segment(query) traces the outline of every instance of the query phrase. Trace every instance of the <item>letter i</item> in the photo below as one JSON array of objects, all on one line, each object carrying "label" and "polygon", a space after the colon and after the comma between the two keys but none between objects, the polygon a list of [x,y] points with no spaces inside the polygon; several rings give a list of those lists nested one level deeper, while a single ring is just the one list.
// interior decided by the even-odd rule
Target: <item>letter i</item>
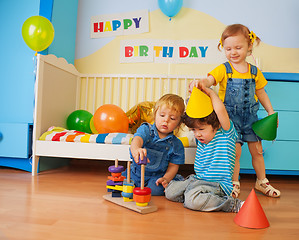
[{"label": "letter i", "polygon": [[139,51],[138,50],[138,46],[134,46],[134,57],[138,57]]}]

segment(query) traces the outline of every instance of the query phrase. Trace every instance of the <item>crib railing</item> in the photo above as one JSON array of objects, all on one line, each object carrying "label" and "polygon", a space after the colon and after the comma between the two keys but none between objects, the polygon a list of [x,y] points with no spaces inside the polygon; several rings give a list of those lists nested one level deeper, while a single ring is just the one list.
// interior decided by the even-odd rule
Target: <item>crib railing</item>
[{"label": "crib railing", "polygon": [[138,103],[145,101],[156,101],[163,95],[169,93],[177,94],[178,95],[185,99],[188,97],[188,88],[190,81],[200,78],[199,76],[165,75],[117,75],[87,74],[83,74],[79,77],[77,96],[77,109],[85,109],[93,114],[97,109],[99,107],[104,104],[115,104],[122,108],[125,112]]}]

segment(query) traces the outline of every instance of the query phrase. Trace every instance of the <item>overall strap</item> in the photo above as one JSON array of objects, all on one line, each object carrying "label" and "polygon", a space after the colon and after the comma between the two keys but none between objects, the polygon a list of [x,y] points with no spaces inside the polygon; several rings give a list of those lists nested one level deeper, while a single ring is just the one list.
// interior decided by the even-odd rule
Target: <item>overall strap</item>
[{"label": "overall strap", "polygon": [[253,79],[255,79],[257,75],[257,67],[251,64],[250,63],[250,68],[251,70],[250,71]]},{"label": "overall strap", "polygon": [[224,63],[223,63],[226,69],[227,77],[229,79],[233,78],[232,77],[232,69],[230,64],[228,63],[230,62],[226,62]]},{"label": "overall strap", "polygon": [[151,126],[151,124],[147,122],[143,122],[142,124],[146,124],[149,128],[149,131],[151,136],[154,137],[154,133],[151,131],[153,126],[152,124]]},{"label": "overall strap", "polygon": [[223,63],[226,68],[226,73],[229,74],[229,73],[232,74],[232,69],[230,64],[228,63],[230,62],[226,62],[224,63]]},{"label": "overall strap", "polygon": [[[226,62],[224,63],[223,63],[226,69],[226,73],[228,74],[228,78],[230,78],[231,78],[232,74],[232,69],[230,64],[228,63],[230,62]],[[250,71],[252,76],[254,76],[251,78],[255,79],[257,75],[257,67],[251,64],[250,65]],[[230,77],[229,76],[229,74],[231,74]]]}]

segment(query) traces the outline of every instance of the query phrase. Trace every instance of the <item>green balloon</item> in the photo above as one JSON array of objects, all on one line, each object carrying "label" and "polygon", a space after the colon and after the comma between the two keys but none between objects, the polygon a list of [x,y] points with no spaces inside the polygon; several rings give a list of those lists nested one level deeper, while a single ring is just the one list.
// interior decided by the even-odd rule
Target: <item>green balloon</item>
[{"label": "green balloon", "polygon": [[40,16],[32,16],[27,19],[23,24],[22,29],[22,35],[25,42],[31,49],[37,52],[41,51],[49,47],[52,42],[54,38],[54,28],[52,24],[47,18]]},{"label": "green balloon", "polygon": [[74,130],[87,133],[92,133],[91,129],[90,128],[90,123],[91,119],[93,116],[91,113],[85,110],[76,110],[69,115],[67,119],[67,128],[70,130]]}]

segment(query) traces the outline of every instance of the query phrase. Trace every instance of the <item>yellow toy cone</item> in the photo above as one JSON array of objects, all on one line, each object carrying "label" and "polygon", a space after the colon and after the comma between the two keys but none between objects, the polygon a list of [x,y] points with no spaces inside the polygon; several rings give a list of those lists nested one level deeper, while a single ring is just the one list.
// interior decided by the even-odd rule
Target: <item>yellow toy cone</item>
[{"label": "yellow toy cone", "polygon": [[193,89],[186,108],[186,113],[189,117],[194,118],[202,118],[207,116],[211,114],[213,110],[213,108],[211,100],[209,96],[208,96],[200,90],[198,88],[194,87]]},{"label": "yellow toy cone", "polygon": [[264,140],[267,140],[272,141],[276,138],[277,132],[277,126],[278,114],[277,112],[264,118],[254,123],[253,122],[252,128],[255,133],[261,138]]}]

